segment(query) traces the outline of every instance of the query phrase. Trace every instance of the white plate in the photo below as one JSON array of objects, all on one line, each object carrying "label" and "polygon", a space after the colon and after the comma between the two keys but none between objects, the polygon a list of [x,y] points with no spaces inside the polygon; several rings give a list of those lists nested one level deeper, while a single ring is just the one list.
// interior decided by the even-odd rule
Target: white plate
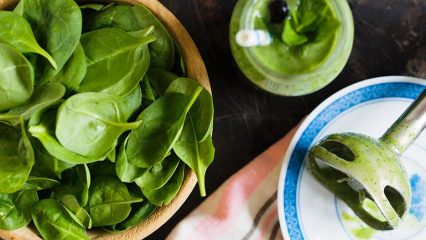
[{"label": "white plate", "polygon": [[376,138],[380,137],[385,131],[403,112],[416,97],[425,89],[426,80],[399,76],[391,76],[367,80],[350,86],[334,94],[317,107],[304,121],[294,136],[284,160],[278,190],[278,200],[279,218],[284,239],[289,240],[298,240],[302,239],[315,240],[335,240],[375,239],[380,240],[415,239],[426,240],[426,133],[421,134],[415,142],[402,156],[402,161],[409,175],[412,189],[412,205],[407,216],[396,230],[388,231],[377,231],[370,228],[360,221],[349,208],[315,180],[306,169],[305,162],[306,154],[309,147],[326,135],[339,132],[353,132],[365,134]]}]

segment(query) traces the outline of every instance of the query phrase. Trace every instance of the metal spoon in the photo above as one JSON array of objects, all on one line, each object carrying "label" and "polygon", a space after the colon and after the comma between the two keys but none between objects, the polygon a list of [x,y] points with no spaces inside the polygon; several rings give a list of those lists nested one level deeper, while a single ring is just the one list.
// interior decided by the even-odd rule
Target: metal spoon
[{"label": "metal spoon", "polygon": [[[308,160],[308,168],[318,181],[348,205],[360,219],[373,228],[380,230],[389,230],[398,226],[402,218],[409,209],[411,200],[411,190],[407,174],[399,159],[400,155],[409,147],[420,134],[426,126],[426,89],[419,96],[400,117],[385,133],[379,140],[358,133],[340,133],[327,136],[309,149]],[[369,199],[376,204],[382,217],[377,217],[365,208],[365,202]]]}]

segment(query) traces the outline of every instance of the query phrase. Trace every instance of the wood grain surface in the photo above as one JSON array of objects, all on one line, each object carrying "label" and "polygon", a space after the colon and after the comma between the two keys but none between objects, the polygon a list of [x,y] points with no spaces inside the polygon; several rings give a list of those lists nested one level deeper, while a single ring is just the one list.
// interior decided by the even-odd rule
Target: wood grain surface
[{"label": "wood grain surface", "polygon": [[[426,78],[426,0],[350,0],[355,22],[355,40],[353,50],[348,63],[343,72],[330,84],[322,90],[306,96],[294,98],[274,96],[253,88],[239,70],[233,60],[228,42],[229,23],[236,0],[160,0],[183,24],[189,32],[201,52],[209,74],[213,92],[215,107],[214,141],[216,149],[216,159],[207,172],[206,181],[207,192],[211,193],[233,174],[268,147],[279,139],[326,98],[337,91],[353,83],[369,78],[387,75],[406,75]],[[203,201],[195,190],[179,211],[161,228],[148,238],[153,240],[164,239],[175,225],[193,209]]]}]

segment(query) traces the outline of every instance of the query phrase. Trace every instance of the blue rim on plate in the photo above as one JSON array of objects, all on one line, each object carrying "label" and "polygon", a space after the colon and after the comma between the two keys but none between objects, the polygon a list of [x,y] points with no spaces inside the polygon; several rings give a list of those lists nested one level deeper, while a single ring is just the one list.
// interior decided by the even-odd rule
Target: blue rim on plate
[{"label": "blue rim on plate", "polygon": [[307,151],[317,136],[326,125],[337,116],[346,111],[359,104],[379,99],[388,98],[399,98],[414,99],[425,89],[426,81],[421,79],[401,76],[389,76],[370,79],[354,84],[339,91],[331,96],[318,106],[302,123],[292,140],[286,154],[281,171],[278,189],[278,201],[279,219],[284,239],[289,240],[297,240],[304,239],[302,229],[299,222],[299,218],[297,202],[297,194],[300,175],[304,166],[304,161]]}]

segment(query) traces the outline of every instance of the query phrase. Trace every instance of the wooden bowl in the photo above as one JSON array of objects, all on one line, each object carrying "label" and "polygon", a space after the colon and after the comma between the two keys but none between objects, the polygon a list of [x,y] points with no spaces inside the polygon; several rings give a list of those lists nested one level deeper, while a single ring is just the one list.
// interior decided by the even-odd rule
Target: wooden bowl
[{"label": "wooden bowl", "polygon": [[[181,49],[185,64],[188,77],[198,81],[202,85],[211,93],[211,89],[209,79],[203,60],[195,44],[189,34],[184,27],[172,13],[157,0],[118,0],[114,2],[134,4],[142,4],[149,8],[166,27]],[[160,208],[146,220],[133,228],[121,233],[111,233],[100,230],[89,230],[88,233],[91,239],[111,239],[128,240],[135,239],[139,240],[146,237],[155,231],[165,223],[182,205],[194,188],[197,182],[194,172],[188,170],[180,190],[174,200],[168,205]],[[41,239],[35,229],[31,227],[27,227],[12,231],[8,231],[0,230],[0,238],[6,240],[19,239],[30,240]],[[0,9],[13,7],[19,1],[15,0],[0,0]],[[111,0],[95,1],[98,2],[112,2]],[[94,2],[89,0],[82,0],[78,2]]]}]

